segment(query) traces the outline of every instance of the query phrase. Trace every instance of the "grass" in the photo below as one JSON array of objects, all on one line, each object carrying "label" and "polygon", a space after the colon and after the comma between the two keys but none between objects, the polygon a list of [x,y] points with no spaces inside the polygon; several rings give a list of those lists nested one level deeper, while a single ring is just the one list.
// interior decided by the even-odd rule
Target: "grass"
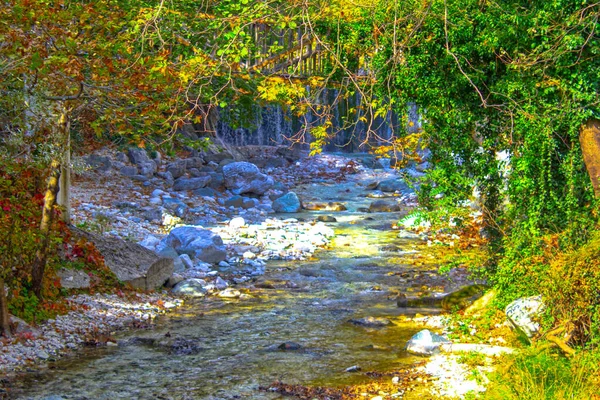
[{"label": "grass", "polygon": [[492,400],[588,400],[596,399],[600,400],[600,388],[598,374],[600,367],[600,353],[581,353],[570,359],[558,354],[550,352],[544,352],[537,354],[530,352],[523,352],[518,355],[507,357],[505,361],[498,364],[503,366],[490,376],[491,382],[488,388],[485,398]]}]

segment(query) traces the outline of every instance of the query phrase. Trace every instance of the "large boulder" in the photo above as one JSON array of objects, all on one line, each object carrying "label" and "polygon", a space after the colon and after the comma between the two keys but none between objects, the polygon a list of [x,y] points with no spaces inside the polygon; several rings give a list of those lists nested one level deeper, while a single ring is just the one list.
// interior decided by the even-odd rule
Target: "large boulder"
[{"label": "large boulder", "polygon": [[191,257],[196,258],[204,262],[211,263],[217,263],[226,259],[226,249],[220,236],[208,230],[193,226],[183,226],[172,229],[167,237],[163,239],[163,245],[174,248],[178,254],[187,254]]},{"label": "large boulder", "polygon": [[296,193],[290,192],[273,201],[272,206],[273,210],[278,213],[295,213],[301,211],[302,205],[300,200]]},{"label": "large boulder", "polygon": [[541,295],[517,299],[508,305],[505,310],[505,314],[512,325],[516,330],[529,338],[533,337],[540,329],[540,325],[537,321],[545,309],[545,304],[543,303]]},{"label": "large boulder", "polygon": [[130,162],[135,165],[139,165],[143,163],[151,161],[147,154],[146,150],[141,148],[129,148],[128,151],[127,155],[129,159]]},{"label": "large boulder", "polygon": [[264,174],[262,174],[256,165],[246,162],[234,162],[223,166],[223,173],[225,180],[225,187],[230,190],[235,194],[253,193],[256,194],[261,195],[268,191],[275,184],[272,178]]},{"label": "large boulder", "polygon": [[96,248],[103,256],[106,266],[116,275],[118,279],[124,282],[129,283],[133,286],[145,290],[152,290],[161,287],[169,278],[172,275],[174,268],[172,259],[157,256],[153,251],[147,249],[139,244],[126,241],[116,238],[97,235],[72,227],[71,229],[75,235],[82,237],[94,244]]}]

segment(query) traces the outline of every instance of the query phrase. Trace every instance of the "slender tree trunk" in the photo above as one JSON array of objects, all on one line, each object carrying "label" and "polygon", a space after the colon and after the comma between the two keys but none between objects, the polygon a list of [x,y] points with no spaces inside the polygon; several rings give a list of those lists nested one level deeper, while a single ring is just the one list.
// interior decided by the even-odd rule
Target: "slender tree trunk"
[{"label": "slender tree trunk", "polygon": [[9,337],[11,336],[10,320],[8,312],[8,307],[6,295],[4,287],[4,279],[0,277],[0,336]]},{"label": "slender tree trunk", "polygon": [[38,249],[36,255],[32,268],[32,284],[34,293],[40,300],[42,297],[42,283],[48,255],[48,250],[50,235],[50,230],[52,223],[54,205],[55,207],[59,185],[61,165],[59,160],[53,160],[51,163],[51,173],[48,181],[44,200],[44,204],[40,229],[40,233],[42,240]]},{"label": "slender tree trunk", "polygon": [[70,137],[68,125],[66,128],[66,145],[64,151],[61,167],[61,171],[57,203],[62,207],[61,220],[67,224],[70,224],[71,220],[70,190],[71,184],[71,165],[70,158],[71,154],[70,149]]},{"label": "slender tree trunk", "polygon": [[[42,218],[40,225],[40,235],[42,240],[38,249],[36,255],[32,268],[32,285],[33,291],[38,299],[42,299],[42,295],[43,279],[48,256],[50,233],[53,217],[53,211],[54,207],[57,203],[57,194],[59,190],[59,184],[63,162],[59,156],[51,161],[50,168],[50,175],[48,179],[46,188]],[[58,127],[59,143],[65,148],[69,140],[69,121],[68,114],[65,108],[61,106],[61,110],[58,122]]]},{"label": "slender tree trunk", "polygon": [[586,122],[586,124],[581,127],[579,139],[583,154],[583,158],[593,186],[596,197],[600,197],[600,120],[592,118]]}]

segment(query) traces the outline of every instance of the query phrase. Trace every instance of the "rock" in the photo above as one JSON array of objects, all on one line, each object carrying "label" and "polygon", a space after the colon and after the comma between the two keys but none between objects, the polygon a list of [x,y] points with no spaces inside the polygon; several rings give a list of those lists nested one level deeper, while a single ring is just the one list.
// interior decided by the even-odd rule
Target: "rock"
[{"label": "rock", "polygon": [[188,254],[182,254],[178,256],[180,257],[179,258],[186,269],[190,269],[194,268],[194,265],[191,259]]},{"label": "rock", "polygon": [[60,279],[61,287],[67,289],[73,289],[90,288],[90,277],[85,271],[79,270],[62,268],[56,271],[57,275]]},{"label": "rock", "polygon": [[169,288],[173,288],[174,287],[179,283],[183,281],[184,281],[184,277],[176,273],[174,273],[167,281],[165,284],[165,287]]},{"label": "rock", "polygon": [[217,277],[215,281],[214,282],[215,287],[219,290],[223,290],[227,288],[228,286],[227,282],[222,279],[221,277]]},{"label": "rock", "polygon": [[400,179],[389,179],[379,183],[378,188],[380,190],[383,192],[396,192],[403,193],[407,194],[413,192],[404,181]]},{"label": "rock", "polygon": [[17,335],[27,335],[33,337],[39,337],[43,334],[41,330],[30,325],[23,320],[13,315],[9,315],[10,322],[13,327],[13,333]]},{"label": "rock", "polygon": [[342,203],[336,202],[330,202],[326,203],[320,202],[308,202],[303,204],[304,209],[309,210],[317,211],[321,210],[330,211],[343,211],[347,210],[346,206]]},{"label": "rock", "polygon": [[371,203],[369,207],[369,212],[396,212],[401,211],[401,208],[399,204],[393,201],[377,200]]},{"label": "rock", "polygon": [[448,294],[441,299],[441,305],[443,309],[450,311],[455,311],[463,309],[469,306],[476,300],[481,297],[486,288],[487,287],[483,285],[472,285],[466,286],[458,290]]},{"label": "rock", "polygon": [[204,297],[208,291],[204,287],[207,283],[201,279],[192,278],[183,281],[179,283],[172,289],[172,293],[178,295],[183,295],[193,297]]},{"label": "rock", "polygon": [[536,321],[545,309],[545,304],[543,303],[541,295],[517,299],[508,305],[505,309],[505,313],[509,321],[515,329],[529,338],[533,337],[540,329],[540,324]]},{"label": "rock", "polygon": [[174,183],[174,178],[170,172],[168,171],[164,172],[157,172],[157,174],[156,175],[161,178],[164,179],[166,186],[172,186]]},{"label": "rock", "polygon": [[163,200],[163,207],[176,216],[182,218],[187,214],[189,207],[182,201],[180,199],[165,197]]},{"label": "rock", "polygon": [[173,190],[178,191],[194,190],[205,187],[211,180],[211,176],[204,176],[202,177],[192,178],[188,179],[184,178],[180,178],[174,181]]},{"label": "rock", "polygon": [[361,371],[361,367],[357,365],[355,365],[350,367],[349,367],[345,369],[345,373],[346,372],[352,373]]},{"label": "rock", "polygon": [[208,230],[192,226],[178,227],[172,230],[162,243],[175,249],[178,254],[187,254],[191,257],[194,257],[202,261],[210,263],[217,263],[226,259],[226,254],[225,247],[220,236]]},{"label": "rock", "polygon": [[284,342],[277,346],[278,351],[279,350],[286,351],[295,351],[303,349],[301,348],[303,347],[299,344],[294,342]]},{"label": "rock", "polygon": [[236,217],[232,219],[231,219],[228,224],[229,227],[236,230],[246,226],[246,223],[243,217]]},{"label": "rock", "polygon": [[146,150],[145,149],[137,148],[129,148],[127,154],[130,162],[135,165],[139,165],[145,162],[149,162],[151,161],[147,154]]},{"label": "rock", "polygon": [[230,207],[241,208],[244,202],[244,200],[242,196],[238,195],[235,195],[225,200],[224,205],[224,206],[229,208]]},{"label": "rock", "polygon": [[93,170],[102,172],[106,172],[112,168],[113,164],[110,158],[105,156],[95,155],[97,154],[92,154],[84,158],[86,164],[90,166]]},{"label": "rock", "polygon": [[366,327],[383,327],[388,326],[394,324],[388,319],[368,316],[363,318],[357,319],[351,319],[347,322]]},{"label": "rock", "polygon": [[193,194],[198,196],[205,197],[216,197],[217,195],[217,191],[212,188],[207,187],[203,188],[200,188],[193,191]]},{"label": "rock", "polygon": [[274,182],[272,178],[260,172],[258,168],[253,164],[246,162],[233,162],[223,167],[223,172],[226,188],[230,189],[235,194],[253,193],[256,194],[261,195],[268,191],[273,186]]},{"label": "rock", "polygon": [[421,235],[414,233],[402,230],[397,234],[398,239],[399,238],[404,239],[416,239],[414,240],[422,239]]},{"label": "rock", "polygon": [[208,186],[213,189],[217,190],[221,189],[224,185],[225,181],[224,175],[222,173],[214,172],[213,173],[209,173],[210,178],[211,176],[211,181],[210,181]]},{"label": "rock", "polygon": [[138,170],[137,167],[131,166],[124,166],[119,171],[122,175],[130,177],[138,174]]},{"label": "rock", "polygon": [[301,211],[302,205],[300,200],[297,195],[293,192],[289,192],[275,200],[272,204],[272,207],[275,212],[282,213],[295,213]]},{"label": "rock", "polygon": [[217,296],[223,298],[238,298],[241,296],[241,292],[239,290],[231,288],[228,288],[219,292]]},{"label": "rock", "polygon": [[337,220],[335,217],[327,215],[321,215],[317,216],[316,220],[322,222],[326,222],[330,223],[337,222]]},{"label": "rock", "polygon": [[439,351],[442,344],[452,344],[449,340],[439,335],[430,332],[429,330],[425,329],[416,334],[407,342],[406,349],[411,354],[422,356],[430,356]]},{"label": "rock", "polygon": [[202,168],[204,164],[204,160],[200,157],[191,157],[184,160],[186,168],[189,169],[195,169]]},{"label": "rock", "polygon": [[129,283],[133,286],[145,290],[152,290],[161,287],[173,273],[174,269],[173,261],[168,258],[163,258],[158,256],[153,252],[138,244],[111,237],[107,237],[93,234],[74,227],[70,227],[73,234],[84,238],[94,244],[96,248],[103,256],[106,266],[116,275],[118,279],[124,282]]},{"label": "rock", "polygon": [[174,179],[176,179],[182,177],[186,172],[186,165],[185,161],[181,160],[180,160],[168,164],[166,167],[166,171],[170,173]]},{"label": "rock", "polygon": [[157,173],[157,166],[155,162],[150,160],[151,161],[141,162],[141,163],[137,165],[139,174],[142,175],[149,177],[153,176],[156,171]]}]

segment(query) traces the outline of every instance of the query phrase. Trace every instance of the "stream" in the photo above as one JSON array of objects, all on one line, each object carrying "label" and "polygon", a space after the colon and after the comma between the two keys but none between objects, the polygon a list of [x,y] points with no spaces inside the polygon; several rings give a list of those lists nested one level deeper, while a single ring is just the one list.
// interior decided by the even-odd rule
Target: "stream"
[{"label": "stream", "polygon": [[[356,178],[339,184],[328,183],[308,184],[296,190],[305,198],[323,201],[340,201],[349,204],[347,212],[313,211],[288,216],[312,220],[318,215],[333,215],[338,222],[328,224],[337,232],[328,248],[318,251],[313,259],[302,261],[268,261],[265,276],[235,287],[251,297],[242,299],[225,299],[214,297],[186,301],[185,306],[159,319],[151,329],[118,335],[119,346],[82,349],[77,356],[51,363],[50,368],[29,373],[17,383],[14,392],[19,399],[288,399],[277,393],[259,389],[277,381],[294,384],[334,387],[367,382],[371,379],[363,372],[392,370],[415,363],[418,359],[404,351],[405,342],[421,328],[401,318],[408,313],[434,314],[440,310],[397,308],[397,295],[416,296],[425,292],[448,292],[459,286],[461,282],[448,282],[447,278],[438,275],[436,260],[422,255],[420,263],[411,262],[426,252],[427,246],[420,240],[399,239],[390,226],[404,213],[365,213],[358,210],[373,200],[364,197],[365,189]],[[378,327],[357,324],[356,320],[366,317],[380,318],[390,324]],[[351,366],[360,366],[360,372],[345,372]]]}]

